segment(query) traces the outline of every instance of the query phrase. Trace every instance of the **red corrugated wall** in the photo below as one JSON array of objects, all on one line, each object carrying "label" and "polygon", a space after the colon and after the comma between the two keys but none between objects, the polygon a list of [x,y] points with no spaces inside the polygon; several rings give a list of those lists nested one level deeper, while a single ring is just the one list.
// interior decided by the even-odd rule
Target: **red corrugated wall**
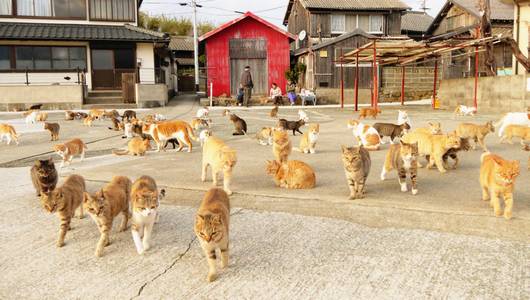
[{"label": "red corrugated wall", "polygon": [[277,83],[284,94],[286,85],[285,72],[290,67],[289,41],[288,37],[273,29],[251,18],[247,18],[204,40],[205,44],[207,64],[207,68],[208,96],[210,91],[209,84],[213,81],[213,96],[218,96],[224,93],[230,96],[230,68],[229,45],[229,40],[233,38],[241,38],[245,39],[258,38],[266,39],[268,48],[267,59],[269,73],[268,76],[268,90],[273,82]]}]

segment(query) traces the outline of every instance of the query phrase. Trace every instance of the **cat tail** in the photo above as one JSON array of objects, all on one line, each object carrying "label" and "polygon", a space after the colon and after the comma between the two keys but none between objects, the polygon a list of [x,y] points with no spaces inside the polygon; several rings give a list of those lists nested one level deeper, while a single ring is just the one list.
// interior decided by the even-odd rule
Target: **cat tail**
[{"label": "cat tail", "polygon": [[484,159],[487,155],[491,155],[491,152],[484,152],[481,156],[481,163],[483,163]]},{"label": "cat tail", "polygon": [[13,135],[13,137],[18,139],[20,136],[20,135],[15,132],[14,128],[10,128],[10,133],[12,137]]},{"label": "cat tail", "polygon": [[187,124],[186,127],[189,137],[193,140],[197,142],[201,141],[200,140],[200,139],[196,137],[193,129],[191,126],[192,125]]},{"label": "cat tail", "polygon": [[128,155],[129,154],[128,150],[114,150],[111,152],[115,155],[120,156]]}]

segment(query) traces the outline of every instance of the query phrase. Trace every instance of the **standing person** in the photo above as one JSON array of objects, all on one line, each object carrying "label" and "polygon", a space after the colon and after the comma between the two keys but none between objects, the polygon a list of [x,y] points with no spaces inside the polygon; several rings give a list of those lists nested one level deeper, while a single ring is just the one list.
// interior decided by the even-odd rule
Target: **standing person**
[{"label": "standing person", "polygon": [[244,94],[243,105],[248,107],[250,102],[253,85],[252,76],[250,72],[250,66],[246,66],[241,76],[240,84],[243,86]]},{"label": "standing person", "polygon": [[282,105],[283,103],[283,98],[281,89],[280,89],[276,83],[273,83],[272,86],[271,90],[270,88],[270,93],[269,98],[273,101],[275,105]]}]

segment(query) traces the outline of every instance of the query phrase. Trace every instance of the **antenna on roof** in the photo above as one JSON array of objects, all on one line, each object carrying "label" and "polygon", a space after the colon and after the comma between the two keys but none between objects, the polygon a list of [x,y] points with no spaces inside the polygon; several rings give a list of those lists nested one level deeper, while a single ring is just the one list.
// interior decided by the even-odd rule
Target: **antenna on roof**
[{"label": "antenna on roof", "polygon": [[427,0],[426,2],[426,0],[420,0],[420,9],[423,10],[424,14],[427,14],[427,10],[429,10],[432,8],[428,8],[426,5]]}]

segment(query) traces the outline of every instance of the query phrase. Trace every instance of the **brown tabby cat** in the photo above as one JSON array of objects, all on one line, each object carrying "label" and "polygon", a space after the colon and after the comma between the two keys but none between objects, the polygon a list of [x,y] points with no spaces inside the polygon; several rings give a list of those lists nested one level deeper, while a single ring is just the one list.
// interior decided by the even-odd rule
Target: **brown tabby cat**
[{"label": "brown tabby cat", "polygon": [[279,106],[277,105],[275,105],[274,108],[271,109],[270,113],[270,117],[272,118],[276,118],[278,114],[279,108]]},{"label": "brown tabby cat", "polygon": [[272,176],[277,186],[280,187],[290,189],[309,189],[314,188],[316,181],[315,173],[311,167],[302,161],[292,160],[287,162],[281,163],[275,160],[271,161],[267,161],[267,165],[266,170],[267,174]]},{"label": "brown tabby cat", "polygon": [[365,184],[371,168],[371,160],[369,152],[362,146],[347,147],[342,144],[342,159],[346,176],[350,190],[349,200],[360,199],[364,197],[365,193]]},{"label": "brown tabby cat", "polygon": [[400,141],[400,144],[395,144],[391,145],[387,154],[386,155],[384,166],[381,173],[381,180],[386,180],[386,174],[393,169],[396,169],[398,173],[398,179],[402,192],[407,192],[408,190],[406,181],[407,171],[410,175],[412,187],[412,194],[415,195],[418,193],[417,180],[417,173],[418,165],[417,167],[418,155],[418,143],[410,144]]},{"label": "brown tabby cat", "polygon": [[286,131],[282,130],[273,130],[273,154],[276,160],[281,163],[286,162],[288,158],[292,151],[292,144]]},{"label": "brown tabby cat", "polygon": [[230,201],[226,192],[218,188],[211,188],[206,194],[202,201],[197,213],[194,227],[194,231],[198,239],[205,254],[208,258],[209,271],[207,277],[207,282],[212,282],[217,278],[216,257],[216,250],[219,249],[221,256],[221,264],[222,268],[227,268],[229,261],[229,232],[230,210]]},{"label": "brown tabby cat", "polygon": [[232,122],[234,126],[235,132],[234,130],[233,135],[246,135],[247,133],[247,125],[246,121],[234,114],[227,110],[225,110],[224,113],[225,116],[229,116],[229,118]]},{"label": "brown tabby cat", "polygon": [[44,123],[44,129],[49,131],[51,135],[51,141],[55,141],[59,139],[59,137],[60,125],[57,123],[46,123],[48,122]]},{"label": "brown tabby cat", "polygon": [[30,171],[31,176],[33,185],[35,188],[37,197],[50,192],[54,190],[57,184],[58,180],[58,174],[53,161],[51,157],[47,160],[36,160],[33,166]]},{"label": "brown tabby cat", "polygon": [[41,203],[45,210],[51,213],[57,212],[57,214],[61,221],[59,237],[57,241],[57,247],[61,247],[64,246],[64,241],[67,231],[70,230],[70,223],[75,214],[75,210],[79,207],[79,219],[84,217],[82,204],[83,198],[83,194],[85,191],[85,182],[82,176],[76,175],[70,175],[65,181],[62,186],[41,195]]},{"label": "brown tabby cat", "polygon": [[393,144],[393,141],[395,137],[400,137],[405,133],[411,128],[409,124],[408,123],[404,123],[400,125],[398,125],[390,123],[374,123],[373,128],[377,130],[379,134],[381,139],[381,143],[383,143],[383,137],[387,136],[390,137],[390,143]]},{"label": "brown tabby cat", "polygon": [[151,141],[147,138],[143,139],[140,137],[133,137],[128,143],[128,149],[126,150],[113,150],[112,153],[119,156],[126,155],[140,156],[144,156],[147,151],[151,149],[150,142]]},{"label": "brown tabby cat", "polygon": [[135,244],[138,254],[142,254],[150,248],[150,240],[153,227],[158,215],[159,200],[161,196],[165,196],[165,190],[162,189],[159,193],[155,180],[148,176],[142,176],[136,180],[132,186],[131,191],[132,219],[132,225],[131,225],[133,240]]},{"label": "brown tabby cat", "polygon": [[114,218],[119,214],[122,213],[123,217],[119,232],[126,230],[130,212],[129,211],[129,205],[132,183],[129,178],[122,176],[115,176],[107,185],[93,195],[91,195],[85,192],[83,205],[96,223],[101,234],[99,241],[96,248],[95,254],[98,258],[102,255],[104,247],[110,244],[109,233],[111,231]]},{"label": "brown tabby cat", "polygon": [[481,155],[480,183],[482,188],[482,199],[486,201],[490,200],[490,204],[494,209],[495,216],[501,216],[503,213],[500,203],[500,195],[504,198],[505,205],[504,212],[504,217],[507,219],[511,219],[512,215],[513,199],[513,191],[516,177],[520,174],[518,161],[513,161],[505,160],[499,156],[488,152]]}]

